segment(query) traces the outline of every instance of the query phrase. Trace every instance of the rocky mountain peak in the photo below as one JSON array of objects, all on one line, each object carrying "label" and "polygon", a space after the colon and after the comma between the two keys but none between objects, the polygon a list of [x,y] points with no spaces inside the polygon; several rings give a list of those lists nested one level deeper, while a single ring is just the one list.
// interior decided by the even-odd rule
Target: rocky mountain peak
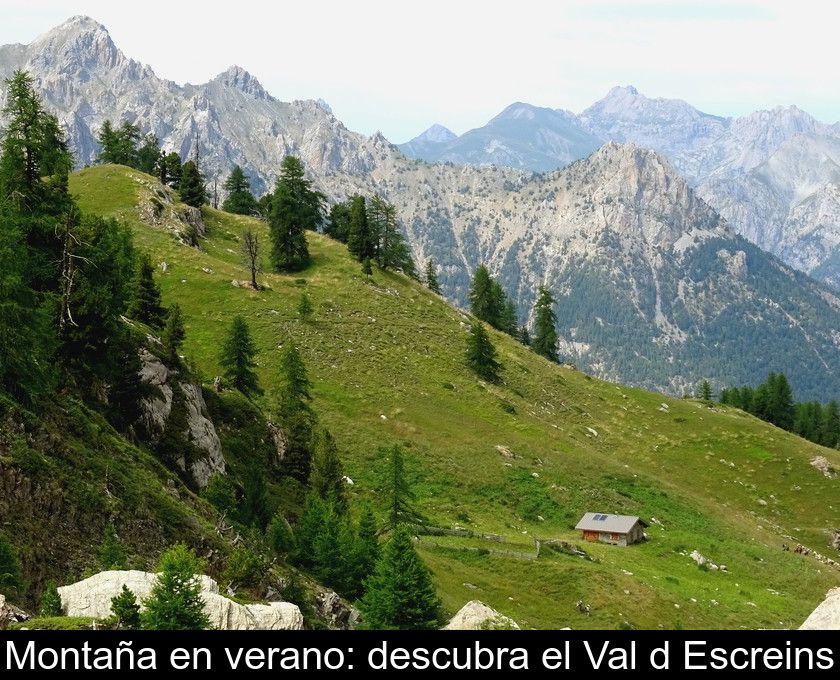
[{"label": "rocky mountain peak", "polygon": [[227,87],[236,89],[246,94],[263,99],[269,96],[267,92],[258,80],[253,75],[243,68],[237,65],[232,65],[225,71],[217,76],[213,81]]},{"label": "rocky mountain peak", "polygon": [[116,67],[127,60],[113,42],[109,33],[103,25],[87,16],[75,16],[35,39],[29,47],[33,60],[41,68],[53,68],[65,73],[71,73],[79,69],[102,68],[108,69]]},{"label": "rocky mountain peak", "polygon": [[435,123],[411,141],[416,142],[444,143],[449,142],[457,138],[456,134],[441,124]]}]

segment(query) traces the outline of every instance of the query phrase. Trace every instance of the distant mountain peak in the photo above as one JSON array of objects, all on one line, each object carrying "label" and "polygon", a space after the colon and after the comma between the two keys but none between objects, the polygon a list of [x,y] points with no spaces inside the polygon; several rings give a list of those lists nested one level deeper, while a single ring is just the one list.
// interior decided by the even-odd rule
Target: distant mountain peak
[{"label": "distant mountain peak", "polygon": [[260,98],[267,98],[269,95],[258,80],[249,72],[240,66],[233,65],[217,76],[213,81],[227,87],[233,88],[250,95]]},{"label": "distant mountain peak", "polygon": [[447,143],[457,138],[456,134],[446,127],[436,122],[418,136],[412,139],[409,143],[421,142],[426,143]]}]

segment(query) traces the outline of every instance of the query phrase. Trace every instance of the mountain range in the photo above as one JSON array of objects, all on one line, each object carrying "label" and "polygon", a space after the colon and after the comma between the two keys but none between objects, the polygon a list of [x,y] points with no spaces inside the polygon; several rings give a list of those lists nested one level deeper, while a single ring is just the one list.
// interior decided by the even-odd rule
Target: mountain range
[{"label": "mountain range", "polygon": [[[483,130],[456,138],[441,127],[412,142],[414,148],[439,154],[434,163],[411,158],[378,133],[368,137],[348,130],[321,101],[281,102],[270,95],[251,74],[236,65],[203,85],[180,85],[158,77],[151,69],[121,54],[102,25],[86,17],[75,17],[29,44],[0,47],[0,78],[22,67],[30,71],[48,106],[61,117],[80,166],[94,162],[97,151],[96,134],[105,119],[128,119],[158,136],[165,149],[198,159],[211,184],[221,184],[234,163],[243,166],[258,194],[271,187],[284,155],[299,155],[319,188],[333,201],[355,193],[380,194],[395,204],[416,261],[435,258],[446,297],[465,306],[472,271],[485,262],[518,305],[520,321],[526,323],[539,284],[555,291],[563,357],[595,375],[680,394],[705,377],[719,385],[760,381],[770,370],[785,370],[801,398],[827,399],[840,391],[840,299],[835,293],[778,260],[732,230],[740,221],[731,217],[769,206],[742,202],[727,205],[717,196],[765,191],[776,195],[776,213],[797,224],[811,251],[789,244],[790,251],[825,262],[826,228],[815,233],[811,224],[837,204],[828,161],[812,173],[809,158],[794,148],[779,156],[779,145],[798,136],[814,140],[811,156],[830,158],[834,129],[809,121],[799,110],[781,110],[734,121],[708,116],[683,103],[646,99],[631,88],[617,88],[581,116],[515,103]],[[488,166],[480,157],[494,135],[512,134],[524,129],[525,142],[514,148],[493,147]],[[787,198],[770,183],[784,184],[787,164],[797,162],[803,167]],[[793,203],[807,176],[816,186],[811,204]],[[531,164],[549,164],[552,157],[563,170],[535,174]],[[611,135],[622,139],[601,145]],[[782,256],[785,246],[771,248]]]},{"label": "mountain range", "polygon": [[522,103],[513,104],[483,127],[429,146],[417,143],[426,133],[400,147],[406,155],[432,162],[445,161],[483,165],[497,164],[543,172],[561,168],[586,156],[607,141],[630,142],[661,152],[711,206],[719,212],[737,232],[797,268],[836,288],[840,287],[840,219],[837,144],[840,139],[840,124],[826,125],[795,106],[778,107],[734,119],[703,113],[682,100],[647,97],[631,86],[612,88],[605,97],[576,115],[568,111],[542,108]]}]

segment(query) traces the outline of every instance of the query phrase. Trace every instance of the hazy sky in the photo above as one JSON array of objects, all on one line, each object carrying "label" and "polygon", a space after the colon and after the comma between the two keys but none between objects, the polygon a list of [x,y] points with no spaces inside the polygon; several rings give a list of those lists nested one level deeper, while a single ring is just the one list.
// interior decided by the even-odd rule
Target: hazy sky
[{"label": "hazy sky", "polygon": [[180,82],[204,82],[235,62],[252,72],[278,99],[324,98],[348,127],[368,134],[380,129],[392,142],[403,142],[437,121],[459,133],[481,125],[514,100],[580,111],[616,84],[632,84],[649,96],[679,97],[712,114],[731,115],[793,102],[828,123],[840,120],[840,46],[837,39],[840,14],[838,3],[811,0],[719,1],[568,0],[507,2],[368,0],[273,2],[232,1],[203,3],[150,0],[128,3],[111,0],[0,0],[0,43],[26,42],[72,15],[87,14],[106,25],[117,45],[129,56],[151,65],[158,75]]}]

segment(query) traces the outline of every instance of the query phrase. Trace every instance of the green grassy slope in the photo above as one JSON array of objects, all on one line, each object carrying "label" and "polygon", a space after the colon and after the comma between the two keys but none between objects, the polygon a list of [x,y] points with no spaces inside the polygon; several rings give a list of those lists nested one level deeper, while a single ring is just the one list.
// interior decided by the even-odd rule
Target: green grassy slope
[{"label": "green grassy slope", "polygon": [[[446,608],[453,612],[469,599],[481,599],[528,627],[772,627],[797,626],[840,576],[840,572],[811,558],[781,551],[781,543],[800,542],[829,555],[828,531],[840,525],[840,506],[834,508],[839,480],[826,478],[808,463],[816,455],[826,456],[840,469],[840,452],[822,449],[735,410],[626,388],[550,364],[502,334],[492,333],[505,368],[503,385],[484,385],[464,367],[462,357],[469,318],[405,276],[377,271],[369,283],[342,244],[310,233],[313,266],[296,276],[262,275],[268,289],[257,292],[231,284],[248,277],[239,260],[238,236],[247,224],[268,244],[265,224],[205,208],[208,235],[200,250],[179,244],[168,229],[144,224],[136,205],[147,202],[153,179],[125,168],[104,165],[74,174],[70,185],[83,210],[123,219],[134,227],[136,244],[168,267],[158,277],[167,303],[179,302],[187,318],[186,350],[209,380],[218,373],[218,347],[233,314],[247,317],[260,349],[259,370],[268,404],[278,377],[280,348],[291,339],[300,347],[314,383],[314,408],[337,439],[355,496],[374,501],[383,444],[404,442],[422,510],[438,525],[504,535],[506,542],[439,537],[424,537],[420,550],[434,571]],[[573,527],[584,510],[633,514],[662,522],[649,528],[649,542],[628,549],[586,544],[593,562],[562,554],[525,559],[535,537],[580,541]],[[314,321],[303,323],[294,312],[303,290],[314,300]],[[702,571],[687,556],[695,548],[730,573]],[[578,613],[574,605],[580,598],[593,606],[589,616]]]}]

